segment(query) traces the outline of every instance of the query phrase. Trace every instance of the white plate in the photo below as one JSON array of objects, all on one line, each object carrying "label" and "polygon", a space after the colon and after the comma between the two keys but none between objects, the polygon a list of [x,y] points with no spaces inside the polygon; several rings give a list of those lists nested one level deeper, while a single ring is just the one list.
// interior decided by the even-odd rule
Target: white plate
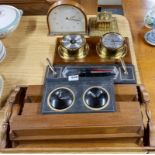
[{"label": "white plate", "polygon": [[148,32],[144,35],[144,37],[145,41],[149,44],[153,46],[155,46],[155,39],[154,41],[151,37],[151,31],[150,31]]}]

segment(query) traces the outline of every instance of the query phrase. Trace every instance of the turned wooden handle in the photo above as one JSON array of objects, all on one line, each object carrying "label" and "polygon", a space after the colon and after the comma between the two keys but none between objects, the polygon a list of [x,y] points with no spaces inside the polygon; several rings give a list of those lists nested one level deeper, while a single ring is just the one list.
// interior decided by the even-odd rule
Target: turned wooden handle
[{"label": "turned wooden handle", "polygon": [[9,124],[9,120],[12,114],[12,108],[14,103],[16,99],[16,97],[20,91],[20,87],[16,87],[11,93],[11,94],[7,100],[5,107],[4,117],[2,125],[0,128],[0,148],[6,148],[7,144],[7,133]]},{"label": "turned wooden handle", "polygon": [[150,101],[149,93],[147,91],[144,86],[145,85],[139,85],[140,90],[142,97],[143,103],[149,103]]},{"label": "turned wooden handle", "polygon": [[150,98],[149,94],[145,88],[144,85],[141,85],[139,86],[140,90],[142,103],[145,107],[146,112],[149,120],[151,120],[151,111],[149,109]]},{"label": "turned wooden handle", "polygon": [[149,140],[149,144],[151,147],[155,147],[155,125],[154,125],[152,120],[151,117],[151,112],[149,108],[150,99],[149,94],[146,90],[144,86],[145,85],[141,85],[139,86],[141,95],[142,103],[141,107],[143,118],[143,122],[145,122],[145,126],[147,123],[147,128],[148,130],[146,131],[150,132],[148,134],[149,138],[148,136]]}]

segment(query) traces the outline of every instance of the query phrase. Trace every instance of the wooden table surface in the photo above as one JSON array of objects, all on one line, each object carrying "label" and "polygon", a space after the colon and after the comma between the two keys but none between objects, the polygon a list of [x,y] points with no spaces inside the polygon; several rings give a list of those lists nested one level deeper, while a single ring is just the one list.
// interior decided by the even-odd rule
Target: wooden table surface
[{"label": "wooden table surface", "polygon": [[155,0],[122,0],[123,4],[123,8],[125,13],[125,15],[129,21],[133,37],[134,46],[135,48],[138,66],[142,83],[144,84],[146,88],[150,95],[150,101],[151,99],[150,108],[152,115],[152,121],[154,125],[155,123],[155,67],[155,47],[148,45],[144,40],[144,34],[150,29],[145,28],[144,25],[144,17],[146,13],[154,4],[155,7]]}]

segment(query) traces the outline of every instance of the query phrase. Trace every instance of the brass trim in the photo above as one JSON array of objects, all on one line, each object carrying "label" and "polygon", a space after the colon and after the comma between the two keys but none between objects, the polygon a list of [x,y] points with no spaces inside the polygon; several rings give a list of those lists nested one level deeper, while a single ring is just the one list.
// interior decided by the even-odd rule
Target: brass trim
[{"label": "brass trim", "polygon": [[[98,56],[104,59],[119,59],[124,57],[127,53],[127,46],[128,45],[124,44],[125,45],[115,51],[108,50],[108,49],[104,47],[100,47],[102,46],[101,43],[99,43],[96,45],[96,49]],[[108,53],[112,52],[110,53],[115,52],[115,54],[111,55]]]},{"label": "brass trim", "polygon": [[88,55],[89,51],[89,46],[87,43],[79,49],[74,51],[72,50],[68,50],[61,45],[59,45],[58,50],[59,55],[62,59],[67,60],[73,60],[82,59],[86,57]]}]

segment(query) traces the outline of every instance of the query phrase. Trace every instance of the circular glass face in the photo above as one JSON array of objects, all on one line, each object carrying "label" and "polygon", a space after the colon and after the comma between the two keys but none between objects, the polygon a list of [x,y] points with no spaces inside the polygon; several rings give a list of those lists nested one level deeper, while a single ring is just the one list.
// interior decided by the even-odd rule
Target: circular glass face
[{"label": "circular glass face", "polygon": [[69,33],[81,33],[79,32],[85,33],[86,23],[85,16],[83,12],[79,9],[73,6],[69,5],[60,5],[51,10],[48,17],[49,27],[51,32],[49,33],[60,33],[64,34]]},{"label": "circular glass face", "polygon": [[84,43],[85,42],[83,37],[80,35],[68,35],[64,36],[64,37],[61,42],[62,42],[63,47],[64,47],[71,50],[76,50],[82,47]]},{"label": "circular glass face", "polygon": [[103,35],[101,40],[104,47],[105,46],[107,48],[113,49],[117,49],[123,46],[124,42],[124,38],[119,34],[111,32],[109,33],[108,33],[104,35]]},{"label": "circular glass face", "polygon": [[58,88],[54,90],[49,94],[48,99],[48,104],[50,108],[56,111],[59,111],[66,110],[72,106],[74,102],[74,97],[73,93],[70,89],[66,88],[61,87],[63,88]]},{"label": "circular glass face", "polygon": [[84,98],[84,102],[88,108],[92,109],[101,110],[99,109],[103,109],[109,104],[110,96],[109,98],[109,93],[104,89],[100,87],[91,87],[93,88],[89,88],[85,93],[84,96],[83,100]]}]

